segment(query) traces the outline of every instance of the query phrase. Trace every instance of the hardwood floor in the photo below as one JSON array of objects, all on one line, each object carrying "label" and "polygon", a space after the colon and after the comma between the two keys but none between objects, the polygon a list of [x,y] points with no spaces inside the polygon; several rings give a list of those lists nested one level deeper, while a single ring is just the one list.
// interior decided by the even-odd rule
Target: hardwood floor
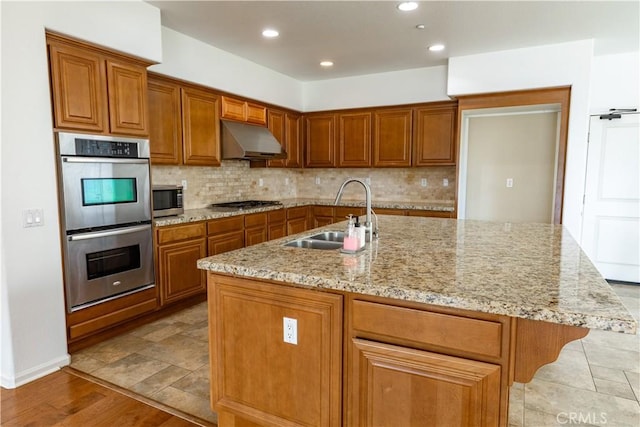
[{"label": "hardwood floor", "polygon": [[177,427],[188,426],[209,425],[167,412],[154,405],[150,405],[127,395],[116,388],[91,381],[71,369],[66,368],[15,389],[1,389],[0,424],[7,427],[14,426],[121,426]]}]

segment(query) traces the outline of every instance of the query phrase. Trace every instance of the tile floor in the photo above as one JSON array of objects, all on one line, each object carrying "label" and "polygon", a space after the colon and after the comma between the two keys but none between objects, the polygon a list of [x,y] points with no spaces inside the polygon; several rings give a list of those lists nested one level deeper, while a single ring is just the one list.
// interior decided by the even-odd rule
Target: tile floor
[{"label": "tile floor", "polygon": [[[541,368],[529,384],[515,383],[511,391],[509,425],[516,427],[534,427],[580,425],[640,427],[640,336],[593,330],[584,339],[569,343],[562,351],[557,361]],[[216,423],[216,415],[209,410],[208,350],[206,302],[193,307],[76,353],[72,355],[72,367],[212,423]],[[613,288],[636,319],[640,319],[640,286],[614,284]]]}]

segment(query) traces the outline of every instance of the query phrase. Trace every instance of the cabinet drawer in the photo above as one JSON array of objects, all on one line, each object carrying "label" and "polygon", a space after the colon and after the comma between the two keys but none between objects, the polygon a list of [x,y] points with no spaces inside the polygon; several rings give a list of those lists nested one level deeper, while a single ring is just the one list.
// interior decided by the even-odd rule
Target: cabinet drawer
[{"label": "cabinet drawer", "polygon": [[287,208],[287,219],[302,218],[307,216],[308,211],[306,206],[301,207]]},{"label": "cabinet drawer", "polygon": [[255,213],[251,214],[245,215],[244,220],[244,224],[245,228],[264,226],[266,226],[267,222],[267,213]]},{"label": "cabinet drawer", "polygon": [[163,228],[158,228],[158,244],[163,244],[171,242],[196,238],[203,237],[205,232],[205,224],[203,222],[199,223]]},{"label": "cabinet drawer", "polygon": [[242,215],[213,220],[207,223],[207,231],[208,235],[222,234],[234,231],[240,231],[244,229],[244,216]]},{"label": "cabinet drawer", "polygon": [[284,209],[280,209],[276,210],[267,212],[269,224],[273,224],[277,223],[284,222],[286,218],[286,214]]},{"label": "cabinet drawer", "polygon": [[314,216],[334,217],[334,207],[332,206],[314,206],[313,209]]},{"label": "cabinet drawer", "polygon": [[155,298],[141,302],[132,306],[122,308],[113,312],[73,325],[69,326],[69,338],[72,340],[113,325],[117,323],[122,322],[151,311],[155,310],[157,306],[157,300]]},{"label": "cabinet drawer", "polygon": [[501,357],[501,347],[502,327],[501,323],[398,307],[362,301],[354,301],[352,310],[354,335],[358,337],[358,332],[366,333],[422,344],[468,353],[497,358]]}]

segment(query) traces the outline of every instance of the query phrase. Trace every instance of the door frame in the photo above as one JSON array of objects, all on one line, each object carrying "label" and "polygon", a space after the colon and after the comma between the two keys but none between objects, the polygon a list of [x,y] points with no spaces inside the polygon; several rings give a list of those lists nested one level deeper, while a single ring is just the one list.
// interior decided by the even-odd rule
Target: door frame
[{"label": "door frame", "polygon": [[[507,112],[511,111],[532,112],[552,108],[560,113],[556,159],[555,186],[553,206],[553,224],[562,224],[562,215],[567,144],[571,87],[567,86],[528,90],[458,96],[458,118],[457,128],[459,132],[457,143],[458,160],[456,164],[456,175],[458,179],[455,196],[456,209],[459,218],[461,213],[458,209],[461,186],[467,185],[461,178],[466,176],[466,158],[462,158],[464,149],[466,154],[466,146],[468,135],[468,121],[470,116],[499,111]],[[461,170],[464,165],[465,171]]]}]

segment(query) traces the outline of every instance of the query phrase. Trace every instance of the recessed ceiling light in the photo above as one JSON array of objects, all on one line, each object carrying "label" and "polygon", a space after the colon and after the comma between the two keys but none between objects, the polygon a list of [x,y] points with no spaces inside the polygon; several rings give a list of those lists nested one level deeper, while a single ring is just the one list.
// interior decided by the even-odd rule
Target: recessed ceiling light
[{"label": "recessed ceiling light", "polygon": [[445,48],[446,47],[442,44],[435,44],[428,47],[429,51],[435,52],[444,50]]},{"label": "recessed ceiling light", "polygon": [[262,35],[267,38],[274,38],[279,36],[279,32],[277,30],[271,29],[265,29],[264,31],[263,29]]},{"label": "recessed ceiling light", "polygon": [[321,61],[320,64],[323,67],[330,67],[334,65],[335,64],[331,61]]},{"label": "recessed ceiling light", "polygon": [[418,8],[418,3],[416,2],[403,2],[399,4],[398,4],[397,8],[402,11],[412,11]]}]

